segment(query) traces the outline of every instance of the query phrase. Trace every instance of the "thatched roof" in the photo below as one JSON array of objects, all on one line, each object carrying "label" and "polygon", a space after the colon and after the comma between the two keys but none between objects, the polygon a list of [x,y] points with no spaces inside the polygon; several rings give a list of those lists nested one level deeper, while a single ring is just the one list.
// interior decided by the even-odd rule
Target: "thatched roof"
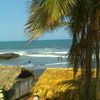
[{"label": "thatched roof", "polygon": [[[33,91],[33,95],[36,93],[38,93],[40,97],[47,98],[54,98],[59,96],[59,94],[64,93],[68,88],[68,86],[69,88],[71,84],[66,84],[66,82],[68,82],[72,80],[73,80],[73,71],[72,69],[64,68],[47,68],[41,76],[35,86]],[[80,73],[79,71],[77,75],[81,74]],[[73,88],[72,86],[71,88]]]},{"label": "thatched roof", "polygon": [[18,76],[22,77],[20,76],[22,74],[23,76],[23,72],[25,76],[25,73],[29,75],[30,72],[30,75],[34,76],[34,74],[30,71],[27,70],[27,69],[20,67],[6,66],[0,66],[0,89],[5,89],[3,90],[8,91],[10,88],[11,90],[11,88],[14,84],[16,81],[17,77],[20,77]]},{"label": "thatched roof", "polygon": [[[81,71],[79,68],[76,76],[76,80],[73,80],[74,72],[73,74],[73,69],[71,68],[47,68],[41,76],[35,86],[33,90],[33,96],[34,94],[38,94],[38,95],[43,98],[48,98],[48,100],[70,100],[69,98],[73,96],[71,95],[75,95],[76,97],[76,99],[74,100],[79,100],[78,97],[79,97],[77,93],[78,93],[77,91],[77,87],[82,84],[80,84],[81,81],[79,76],[80,76]],[[92,70],[93,74],[94,79],[95,78],[95,74],[96,70],[94,69]]]}]

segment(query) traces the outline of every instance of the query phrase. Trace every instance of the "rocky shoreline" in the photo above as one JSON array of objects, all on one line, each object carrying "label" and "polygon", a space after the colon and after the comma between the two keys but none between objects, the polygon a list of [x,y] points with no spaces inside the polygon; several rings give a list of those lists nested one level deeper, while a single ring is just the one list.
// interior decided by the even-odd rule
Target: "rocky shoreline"
[{"label": "rocky shoreline", "polygon": [[3,53],[5,54],[0,54],[0,60],[7,60],[15,58],[17,58],[21,55],[13,53]]}]

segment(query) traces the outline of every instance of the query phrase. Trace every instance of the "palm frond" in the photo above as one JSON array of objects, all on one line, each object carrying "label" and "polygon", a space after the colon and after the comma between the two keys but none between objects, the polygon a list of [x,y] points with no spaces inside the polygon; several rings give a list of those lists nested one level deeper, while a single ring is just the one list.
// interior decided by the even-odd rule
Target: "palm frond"
[{"label": "palm frond", "polygon": [[31,34],[31,38],[33,38],[33,39],[40,36],[42,33],[43,35],[43,32],[52,30],[62,24],[61,23],[61,22],[65,23],[65,20],[63,20],[67,17],[65,16],[69,14],[68,13],[70,6],[74,5],[76,1],[77,0],[35,0],[37,1],[41,1],[35,5],[36,2],[33,0],[32,1],[31,5],[30,10],[31,8],[30,13],[29,19],[26,25],[26,28],[29,33],[27,34]]}]

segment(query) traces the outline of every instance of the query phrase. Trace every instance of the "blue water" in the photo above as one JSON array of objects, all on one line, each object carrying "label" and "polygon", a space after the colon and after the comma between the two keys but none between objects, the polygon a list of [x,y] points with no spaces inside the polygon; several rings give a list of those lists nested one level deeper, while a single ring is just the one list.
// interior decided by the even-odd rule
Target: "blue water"
[{"label": "blue water", "polygon": [[[20,57],[18,58],[7,60],[0,60],[0,64],[3,65],[21,65],[31,67],[37,68],[45,66],[43,67],[64,67],[68,66],[68,61],[67,63],[66,58],[68,56],[66,56],[71,45],[71,40],[70,39],[66,40],[40,40],[34,41],[30,43],[26,41],[18,41],[4,42],[0,42],[0,51],[1,55],[3,53],[7,53],[12,52],[20,55]],[[27,63],[30,61],[32,63]]]},{"label": "blue water", "polygon": [[44,48],[42,49],[47,48],[62,49],[68,49],[69,48],[71,44],[71,40],[69,39],[67,40],[39,40],[31,42],[25,41],[14,41],[4,42],[0,42],[0,50],[4,49],[5,50],[18,50],[31,49]]}]

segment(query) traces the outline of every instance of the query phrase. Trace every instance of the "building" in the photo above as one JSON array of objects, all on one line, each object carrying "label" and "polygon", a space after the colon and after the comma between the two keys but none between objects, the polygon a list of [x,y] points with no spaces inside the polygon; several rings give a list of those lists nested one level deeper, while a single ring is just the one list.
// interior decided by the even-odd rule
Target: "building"
[{"label": "building", "polygon": [[[12,67],[5,66],[1,66],[0,69],[0,90],[2,90],[2,94],[0,91],[1,97],[2,97],[4,98],[1,100],[14,100],[18,99],[19,100],[19,98],[28,94],[32,92],[32,90],[34,83],[36,80],[35,74],[33,73],[34,72],[27,69],[20,67],[16,67],[10,66]],[[3,96],[2,95],[3,93]]]}]

